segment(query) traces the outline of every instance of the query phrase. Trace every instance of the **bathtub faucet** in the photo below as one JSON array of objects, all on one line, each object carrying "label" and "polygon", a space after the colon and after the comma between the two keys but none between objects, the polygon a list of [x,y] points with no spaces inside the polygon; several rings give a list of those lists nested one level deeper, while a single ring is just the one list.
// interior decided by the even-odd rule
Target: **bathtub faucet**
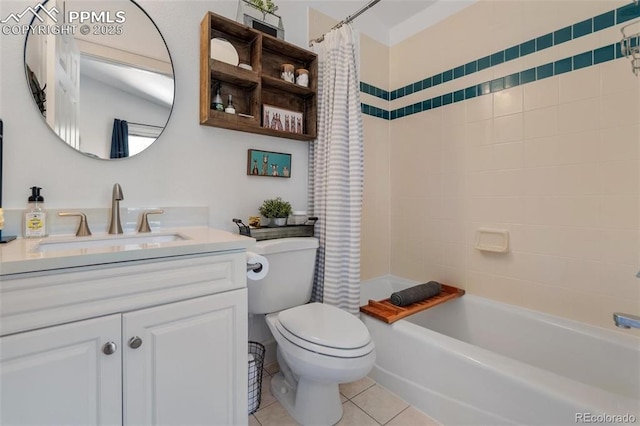
[{"label": "bathtub faucet", "polygon": [[618,327],[627,329],[632,328],[640,328],[640,317],[634,315],[617,312],[613,314],[613,318],[616,326]]}]

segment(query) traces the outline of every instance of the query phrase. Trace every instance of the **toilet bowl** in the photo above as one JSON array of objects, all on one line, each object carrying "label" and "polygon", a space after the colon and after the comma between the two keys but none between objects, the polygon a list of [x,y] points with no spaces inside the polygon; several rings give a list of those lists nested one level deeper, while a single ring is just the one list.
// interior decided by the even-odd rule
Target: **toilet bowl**
[{"label": "toilet bowl", "polygon": [[250,314],[266,314],[265,320],[277,344],[277,355],[280,371],[271,380],[271,392],[296,421],[304,425],[331,425],[337,423],[342,416],[342,404],[340,399],[339,384],[356,381],[367,375],[373,367],[375,360],[375,350],[373,341],[365,325],[355,316],[336,307],[320,303],[308,303],[311,295],[316,252],[319,242],[314,238],[285,238],[257,242],[254,251],[266,257],[270,265],[269,273],[262,280],[248,281],[248,304]]},{"label": "toilet bowl", "polygon": [[299,306],[265,316],[268,325],[278,345],[278,361],[282,371],[272,378],[271,387],[272,393],[298,422],[304,425],[331,425],[337,423],[342,416],[342,405],[339,393],[339,384],[358,380],[365,376],[373,367],[375,360],[374,344],[365,326],[358,318],[335,307],[319,303],[313,303]]}]

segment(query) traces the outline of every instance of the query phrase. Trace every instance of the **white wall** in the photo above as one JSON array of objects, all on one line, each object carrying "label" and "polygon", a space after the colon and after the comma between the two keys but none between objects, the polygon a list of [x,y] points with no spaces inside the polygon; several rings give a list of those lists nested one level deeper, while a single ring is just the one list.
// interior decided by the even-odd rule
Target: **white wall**
[{"label": "white wall", "polygon": [[[125,199],[121,205],[125,207],[166,206],[209,206],[209,226],[231,230],[237,229],[231,221],[233,217],[246,218],[257,213],[258,207],[265,198],[279,196],[289,200],[295,209],[304,210],[307,206],[307,142],[249,134],[199,125],[199,25],[207,10],[235,19],[237,1],[183,1],[147,0],[138,2],[155,21],[166,41],[172,57],[175,73],[176,95],[173,111],[166,129],[155,144],[138,156],[121,160],[107,161],[88,158],[71,149],[58,139],[41,117],[28,91],[23,64],[24,36],[0,34],[0,117],[4,122],[4,159],[2,205],[5,209],[25,208],[31,185],[41,186],[49,208],[108,208],[113,184],[118,181],[123,187]],[[246,176],[246,155],[249,148],[292,153],[292,175],[289,179]],[[307,7],[304,1],[281,1],[279,13],[283,16],[287,41],[303,46],[307,44]],[[1,0],[0,16],[22,11],[34,2]],[[5,223],[6,233],[18,232],[19,224]]]},{"label": "white wall", "polygon": [[122,119],[131,122],[159,126],[164,125],[170,113],[170,109],[118,89],[86,76],[82,76],[80,86],[82,87],[80,101],[80,116],[79,125],[81,138],[80,145],[82,151],[91,153],[107,159],[110,154],[111,138],[114,118]]}]

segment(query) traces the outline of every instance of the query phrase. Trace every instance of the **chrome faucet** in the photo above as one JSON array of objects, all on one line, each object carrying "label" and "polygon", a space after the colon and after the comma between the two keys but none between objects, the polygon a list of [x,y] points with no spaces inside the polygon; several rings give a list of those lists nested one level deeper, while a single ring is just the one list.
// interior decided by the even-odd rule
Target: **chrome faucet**
[{"label": "chrome faucet", "polygon": [[626,329],[635,328],[640,328],[640,317],[634,315],[616,312],[613,315],[614,322],[617,327]]},{"label": "chrome faucet", "polygon": [[123,234],[120,216],[119,202],[124,199],[122,190],[121,186],[116,182],[113,187],[112,198],[112,204],[111,211],[110,224],[108,232],[110,234]]}]

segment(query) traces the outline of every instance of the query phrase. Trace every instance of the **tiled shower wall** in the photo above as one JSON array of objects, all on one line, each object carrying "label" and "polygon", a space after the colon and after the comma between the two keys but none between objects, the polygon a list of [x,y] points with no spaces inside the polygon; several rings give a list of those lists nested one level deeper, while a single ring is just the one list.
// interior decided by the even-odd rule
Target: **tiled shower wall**
[{"label": "tiled shower wall", "polygon": [[[470,293],[610,328],[612,311],[640,312],[639,246],[640,140],[640,78],[633,75],[629,61],[619,57],[620,28],[639,12],[626,1],[540,1],[480,1],[446,20],[390,48],[363,36],[361,40],[361,87],[365,140],[365,188],[362,224],[362,280],[390,274],[421,281],[436,280],[468,289]],[[511,250],[508,254],[482,253],[473,248],[476,230],[482,226],[510,230]],[[335,23],[312,9],[309,28],[319,35]],[[625,5],[618,24],[617,9]]]},{"label": "tiled shower wall", "polygon": [[[482,1],[390,49],[390,79],[388,107],[390,128],[390,274],[421,281],[436,280],[465,288],[470,293],[606,327],[613,327],[611,312],[617,311],[640,312],[639,245],[639,212],[640,78],[633,75],[628,59],[614,59],[622,23],[602,26],[603,19],[610,20],[611,11],[631,2],[605,1]],[[510,230],[511,248],[509,254],[483,253],[473,247],[477,228],[485,227]],[[455,70],[475,62],[474,72],[455,75]],[[534,39],[540,49],[525,52],[521,45]],[[505,62],[508,49],[518,45],[518,55]],[[414,83],[437,77],[439,84]],[[479,58],[489,57],[489,65],[481,67]],[[543,36],[557,32],[556,43]],[[404,88],[410,85],[417,90],[407,96]],[[588,32],[584,30],[587,20],[591,26]]]}]

